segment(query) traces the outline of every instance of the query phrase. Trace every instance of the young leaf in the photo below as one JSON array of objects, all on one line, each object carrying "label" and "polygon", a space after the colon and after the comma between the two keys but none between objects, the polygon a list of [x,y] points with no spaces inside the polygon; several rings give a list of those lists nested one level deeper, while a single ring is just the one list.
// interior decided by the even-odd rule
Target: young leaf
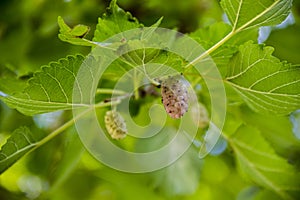
[{"label": "young leaf", "polygon": [[60,30],[60,34],[58,34],[59,39],[66,42],[76,45],[89,46],[94,46],[96,45],[92,42],[83,38],[88,32],[89,31],[89,27],[84,25],[78,25],[73,28],[71,28],[66,24],[62,18],[62,17],[59,16],[58,19],[58,23]]},{"label": "young leaf", "polygon": [[26,127],[20,127],[14,131],[10,137],[7,141],[2,147],[0,151],[0,173],[2,173],[19,159],[27,153],[34,147],[36,146],[38,141],[43,138],[43,135],[39,133],[33,133]]},{"label": "young leaf", "polygon": [[228,138],[229,143],[233,149],[235,153],[237,162],[240,169],[242,173],[257,184],[271,190],[275,192],[279,195],[284,199],[296,199],[293,197],[300,194],[300,175],[292,166],[287,163],[287,161],[277,155],[268,143],[261,135],[257,130],[246,126],[241,126],[235,133]]},{"label": "young leaf", "polygon": [[275,25],[281,22],[286,18],[290,11],[292,4],[292,0],[261,0],[255,3],[251,0],[222,0],[221,5],[233,27],[233,30],[238,31],[236,32],[243,30],[260,26],[266,26]]},{"label": "young leaf", "polygon": [[254,110],[266,113],[270,113],[280,115],[286,115],[300,107],[300,67],[292,66],[286,63],[282,62],[271,54],[275,50],[271,47],[266,47],[249,42],[239,47],[239,51],[231,60],[228,65],[229,66],[226,81],[234,88],[235,88],[244,99]]},{"label": "young leaf", "polygon": [[[103,17],[98,19],[98,23],[94,35],[93,41],[100,42],[101,42],[116,34],[121,33],[127,30],[143,27],[143,25],[139,23],[137,19],[133,17],[132,16],[129,12],[126,12],[122,9],[116,4],[116,0],[112,0],[109,7],[108,6],[107,11],[103,16]],[[120,42],[122,39],[124,38],[120,38]]]},{"label": "young leaf", "polygon": [[[84,59],[84,57],[80,55],[75,56],[69,56],[65,59],[61,59],[57,62],[51,62],[48,66],[44,66],[41,68],[41,72],[36,72],[32,78],[28,82],[28,86],[24,90],[24,92],[18,92],[12,95],[0,96],[5,103],[9,106],[18,110],[22,113],[26,115],[32,115],[42,113],[51,112],[55,111],[60,110],[72,109],[72,106],[78,105],[72,102],[72,96],[74,85],[77,81],[76,76],[77,72],[81,65]],[[82,86],[76,84],[78,91],[83,91]],[[77,106],[83,106],[81,103]]]}]

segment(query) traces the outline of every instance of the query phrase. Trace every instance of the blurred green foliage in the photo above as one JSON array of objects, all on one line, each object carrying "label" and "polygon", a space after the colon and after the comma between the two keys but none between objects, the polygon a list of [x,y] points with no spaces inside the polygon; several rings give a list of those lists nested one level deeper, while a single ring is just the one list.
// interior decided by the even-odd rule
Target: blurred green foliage
[{"label": "blurred green foliage", "polygon": [[[77,24],[84,24],[91,27],[90,33],[94,32],[98,17],[102,16],[106,8],[109,4],[109,1],[99,0],[81,1],[83,0],[27,0],[23,1],[13,0],[2,0],[0,3],[0,64],[7,66],[12,69],[20,76],[36,70],[42,65],[70,54],[79,53],[88,54],[89,48],[70,45],[62,42],[57,37],[58,33],[57,16],[62,16],[70,26]],[[188,32],[195,30],[200,26],[206,25],[221,20],[221,10],[216,0],[200,0],[202,1],[194,0],[187,1],[175,0],[162,2],[157,0],[151,1],[143,1],[123,0],[119,2],[120,6],[129,11],[145,25],[151,25],[162,16],[164,16],[163,26],[169,28],[179,27],[179,31]],[[91,37],[92,34],[86,35]]]}]

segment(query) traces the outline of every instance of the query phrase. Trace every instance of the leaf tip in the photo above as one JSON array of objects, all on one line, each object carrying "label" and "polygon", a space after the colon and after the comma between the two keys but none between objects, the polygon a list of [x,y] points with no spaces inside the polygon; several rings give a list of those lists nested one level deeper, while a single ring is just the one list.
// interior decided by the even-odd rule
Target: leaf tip
[{"label": "leaf tip", "polygon": [[58,16],[57,19],[58,21],[62,21],[63,20],[61,16]]}]

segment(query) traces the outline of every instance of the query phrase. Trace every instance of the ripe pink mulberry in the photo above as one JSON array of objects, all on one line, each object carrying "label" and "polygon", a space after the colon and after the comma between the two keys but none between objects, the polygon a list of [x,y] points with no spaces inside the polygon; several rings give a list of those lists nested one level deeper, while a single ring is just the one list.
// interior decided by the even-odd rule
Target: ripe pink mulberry
[{"label": "ripe pink mulberry", "polygon": [[169,115],[171,117],[177,119],[183,116],[188,110],[188,97],[187,82],[183,77],[182,75],[177,75],[175,76],[171,76],[161,81],[161,86],[162,102],[166,111]]}]

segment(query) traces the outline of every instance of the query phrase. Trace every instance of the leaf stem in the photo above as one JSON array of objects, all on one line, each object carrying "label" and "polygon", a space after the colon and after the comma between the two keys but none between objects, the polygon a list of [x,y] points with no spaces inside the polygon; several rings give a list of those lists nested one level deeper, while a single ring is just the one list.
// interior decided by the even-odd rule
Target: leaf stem
[{"label": "leaf stem", "polygon": [[185,66],[184,67],[184,68],[188,68],[196,64],[200,61],[207,57],[208,56],[214,51],[222,45],[232,37],[232,36],[237,32],[233,30],[229,33],[221,40],[214,45],[203,53],[197,57],[187,65]]},{"label": "leaf stem", "polygon": [[134,78],[133,82],[134,86],[134,95],[136,100],[140,99],[139,98],[139,94],[138,87],[139,83],[137,71],[134,67],[134,75],[133,80]]},{"label": "leaf stem", "polygon": [[101,108],[113,105],[119,104],[120,102],[120,100],[115,100],[117,101],[107,102],[100,102],[92,106],[86,110],[79,114],[75,117],[68,121],[64,124],[55,130],[38,142],[36,142],[36,145],[26,154],[28,154],[36,149],[49,141],[64,131],[68,128],[72,126],[76,121],[89,112],[94,108]]},{"label": "leaf stem", "polygon": [[121,90],[112,89],[104,88],[99,88],[96,90],[96,94],[111,94],[122,95],[126,94],[126,92]]}]

